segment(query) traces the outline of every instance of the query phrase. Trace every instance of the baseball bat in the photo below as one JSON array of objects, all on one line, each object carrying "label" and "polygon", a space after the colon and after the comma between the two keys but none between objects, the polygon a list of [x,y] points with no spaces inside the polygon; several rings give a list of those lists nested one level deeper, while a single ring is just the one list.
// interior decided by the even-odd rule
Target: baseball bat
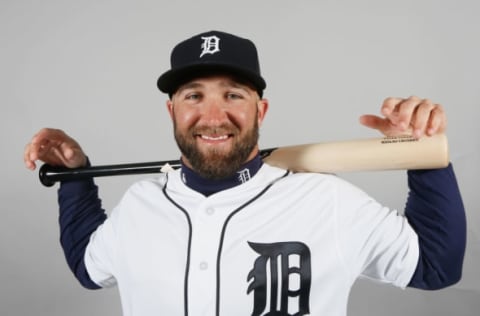
[{"label": "baseball bat", "polygon": [[[433,136],[418,139],[410,136],[401,136],[318,143],[307,144],[266,149],[261,150],[260,154],[263,160],[270,165],[298,172],[333,173],[363,171],[413,169],[431,169],[447,167],[449,160],[448,140],[445,134],[438,134]],[[106,176],[138,174],[167,172],[180,167],[180,160],[163,161],[110,165],[96,166],[70,169],[65,167],[57,167],[44,164],[39,171],[39,177],[42,184],[46,186],[53,186],[56,182]]]}]

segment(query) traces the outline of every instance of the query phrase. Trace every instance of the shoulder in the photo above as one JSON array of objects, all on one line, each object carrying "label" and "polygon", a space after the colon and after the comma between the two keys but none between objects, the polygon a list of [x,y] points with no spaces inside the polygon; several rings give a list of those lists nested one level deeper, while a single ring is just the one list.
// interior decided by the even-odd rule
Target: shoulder
[{"label": "shoulder", "polygon": [[162,173],[155,177],[148,178],[142,179],[133,183],[133,184],[128,187],[123,196],[122,200],[133,197],[150,196],[155,195],[162,191],[166,184],[168,180],[168,175]]},{"label": "shoulder", "polygon": [[164,207],[165,203],[165,196],[163,191],[168,180],[168,176],[164,174],[160,174],[158,177],[146,178],[135,182],[128,188],[116,204],[110,215],[111,220],[115,221],[117,225],[121,222],[125,223],[130,221],[134,218],[139,219],[146,214],[150,214],[153,210],[158,210]]},{"label": "shoulder", "polygon": [[[282,185],[296,191],[312,191],[319,195],[320,191],[333,197],[341,196],[342,197],[369,197],[366,193],[358,187],[350,182],[335,174],[325,173],[290,172],[279,181],[279,185]],[[273,174],[284,174],[286,170],[275,167],[265,164],[264,168],[266,172]]]}]

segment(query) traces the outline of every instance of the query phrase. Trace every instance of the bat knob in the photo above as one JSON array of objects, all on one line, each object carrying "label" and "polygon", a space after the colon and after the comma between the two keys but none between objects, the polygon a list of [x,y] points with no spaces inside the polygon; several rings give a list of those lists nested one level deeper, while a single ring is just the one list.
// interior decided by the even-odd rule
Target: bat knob
[{"label": "bat knob", "polygon": [[48,176],[48,172],[51,168],[51,166],[47,164],[43,164],[39,170],[39,177],[40,181],[44,186],[48,187],[52,187],[55,183],[55,181],[51,180]]}]

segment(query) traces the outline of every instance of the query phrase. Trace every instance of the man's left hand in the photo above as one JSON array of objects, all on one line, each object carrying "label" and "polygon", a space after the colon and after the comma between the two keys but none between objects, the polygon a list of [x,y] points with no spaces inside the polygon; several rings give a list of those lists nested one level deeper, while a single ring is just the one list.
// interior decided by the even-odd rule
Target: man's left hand
[{"label": "man's left hand", "polygon": [[390,136],[411,135],[417,138],[421,138],[425,135],[430,136],[445,132],[447,123],[445,111],[441,105],[434,103],[428,99],[422,99],[415,96],[407,98],[398,98],[390,97],[385,100],[381,108],[381,113],[383,117],[369,114],[360,116],[360,123],[366,126],[378,130],[386,136]]}]

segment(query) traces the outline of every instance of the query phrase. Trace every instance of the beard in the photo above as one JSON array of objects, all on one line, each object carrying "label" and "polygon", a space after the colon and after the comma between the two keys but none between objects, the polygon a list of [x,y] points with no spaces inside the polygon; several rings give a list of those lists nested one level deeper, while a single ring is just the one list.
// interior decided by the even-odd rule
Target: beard
[{"label": "beard", "polygon": [[196,135],[201,134],[210,134],[224,133],[236,136],[240,135],[239,128],[233,124],[223,124],[217,127],[192,127],[185,133],[179,131],[174,120],[174,133],[177,144],[184,157],[188,159],[194,171],[204,178],[213,180],[224,179],[234,175],[247,160],[257,144],[259,137],[258,119],[256,117],[252,128],[246,131],[245,135],[235,139],[230,150],[220,150],[217,148],[208,148],[204,150],[200,149],[196,142]]}]

